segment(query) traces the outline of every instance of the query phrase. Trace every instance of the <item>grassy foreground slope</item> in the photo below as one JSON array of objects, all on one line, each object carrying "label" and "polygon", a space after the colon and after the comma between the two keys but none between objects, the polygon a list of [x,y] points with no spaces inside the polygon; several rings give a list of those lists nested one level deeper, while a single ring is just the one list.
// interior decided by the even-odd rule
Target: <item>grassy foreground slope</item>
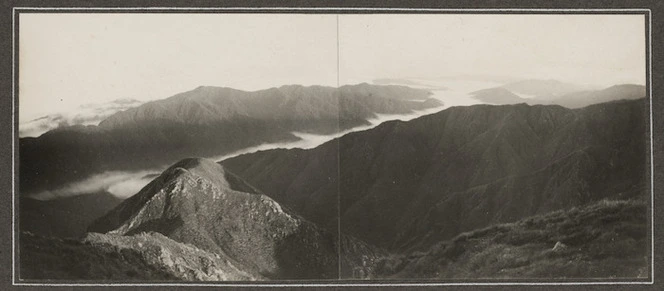
[{"label": "grassy foreground slope", "polygon": [[71,239],[50,238],[39,236],[25,232],[20,234],[19,273],[18,280],[41,280],[46,279],[69,280],[117,280],[121,281],[152,280],[158,281],[169,280],[178,280],[175,276],[163,269],[149,264],[138,251],[127,249],[123,250],[110,246],[102,247]]},{"label": "grassy foreground slope", "polygon": [[28,233],[21,233],[20,277],[23,280],[78,280],[144,281],[249,281],[263,279],[260,275],[243,271],[238,268],[236,262],[227,257],[201,250],[191,245],[176,242],[158,233],[142,233],[131,236],[124,236],[90,233],[83,240],[65,239],[38,236]]},{"label": "grassy foreground slope", "polygon": [[586,279],[609,278],[647,278],[649,273],[650,238],[648,228],[648,209],[646,201],[635,199],[630,200],[604,200],[588,206],[562,210],[543,215],[531,217],[514,223],[501,224],[461,234],[453,239],[439,243],[425,251],[417,251],[407,255],[393,256],[378,262],[375,272],[377,277],[401,278],[423,278],[440,279],[471,278],[475,279],[490,278],[506,279],[511,278],[582,278]]}]

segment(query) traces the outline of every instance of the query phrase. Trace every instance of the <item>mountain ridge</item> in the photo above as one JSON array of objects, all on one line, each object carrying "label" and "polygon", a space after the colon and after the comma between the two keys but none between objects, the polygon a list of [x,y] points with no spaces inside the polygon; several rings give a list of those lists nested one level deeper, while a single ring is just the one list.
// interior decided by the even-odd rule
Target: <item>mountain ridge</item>
[{"label": "mountain ridge", "polygon": [[[443,239],[463,231],[484,226],[492,222],[507,222],[521,217],[572,206],[602,198],[644,183],[645,157],[638,154],[645,152],[645,102],[641,99],[598,104],[579,109],[569,109],[556,105],[480,105],[452,108],[406,122],[386,122],[368,131],[351,133],[311,150],[273,150],[238,156],[221,163],[260,189],[269,189],[271,197],[320,225],[335,225],[327,219],[334,210],[317,201],[330,201],[340,192],[341,228],[372,244],[393,249],[404,249],[408,240],[423,233],[428,229],[447,227]],[[513,200],[519,202],[500,212],[500,205]],[[445,223],[446,219],[466,219],[464,223]],[[467,212],[478,212],[476,218],[463,218]]]},{"label": "mountain ridge", "polygon": [[[56,253],[74,249],[81,250],[81,262],[58,263],[58,271],[72,277],[68,268],[75,264],[74,273],[85,278],[96,278],[98,269],[84,270],[80,267],[100,258],[119,271],[117,278],[152,276],[190,280],[345,279],[389,278],[472,278],[479,275],[500,278],[539,276],[552,269],[552,277],[594,274],[643,277],[647,272],[647,259],[642,258],[647,231],[644,218],[647,163],[646,99],[612,101],[576,109],[555,105],[479,105],[451,108],[405,122],[391,120],[369,130],[350,133],[311,149],[275,149],[246,154],[217,163],[202,158],[187,158],[174,163],[140,191],[91,224],[83,242],[48,240],[22,235],[28,258],[51,261]],[[25,269],[27,274],[40,276],[53,270]],[[140,273],[132,263],[148,271]],[[594,267],[589,271],[578,271],[585,267]],[[621,247],[629,251],[619,254]]]},{"label": "mountain ridge", "polygon": [[437,107],[442,103],[430,97],[427,91],[398,86],[377,86],[365,84],[343,86],[338,88],[317,86],[285,86],[252,92],[216,87],[202,87],[161,100],[147,103],[115,114],[102,121],[99,126],[72,126],[50,131],[36,138],[23,138],[19,139],[20,161],[20,193],[32,193],[57,188],[69,182],[80,180],[97,173],[116,170],[130,171],[165,167],[189,156],[212,157],[231,153],[246,148],[266,143],[289,142],[301,140],[291,132],[300,132],[322,134],[335,133],[354,127],[369,124],[369,119],[380,113],[409,113],[415,110]]},{"label": "mountain ridge", "polygon": [[[220,164],[205,159],[194,158],[183,160],[171,166],[136,195],[126,200],[113,210],[90,225],[88,231],[110,235],[131,236],[146,232],[157,232],[175,241],[192,245],[202,250],[227,257],[237,263],[238,268],[270,278],[335,278],[352,275],[351,268],[358,263],[359,256],[353,255],[360,251],[367,255],[377,256],[383,252],[358,240],[342,234],[340,239],[337,234],[321,229],[259,192],[243,192],[254,188],[236,176],[229,175]],[[346,267],[339,274],[339,263]],[[344,245],[339,245],[339,240],[343,241]]]},{"label": "mountain ridge", "polygon": [[518,89],[513,91],[510,86],[495,87],[476,91],[469,94],[478,100],[492,104],[502,105],[524,103],[531,105],[560,105],[568,108],[575,109],[597,104],[621,100],[632,100],[646,97],[647,92],[645,86],[633,84],[621,84],[595,90],[581,89],[575,91],[554,89],[550,91],[543,89],[526,98],[515,94],[519,92]]}]

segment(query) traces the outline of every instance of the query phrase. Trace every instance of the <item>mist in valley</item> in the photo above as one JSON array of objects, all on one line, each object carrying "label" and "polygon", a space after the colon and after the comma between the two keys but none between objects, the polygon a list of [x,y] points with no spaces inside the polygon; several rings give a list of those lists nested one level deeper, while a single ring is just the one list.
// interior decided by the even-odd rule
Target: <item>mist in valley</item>
[{"label": "mist in valley", "polygon": [[[451,79],[443,80],[421,79],[411,79],[421,86],[413,85],[409,87],[424,89],[435,87],[446,89],[428,90],[432,93],[430,97],[441,101],[444,105],[424,110],[419,110],[404,114],[376,114],[367,120],[368,124],[341,131],[333,134],[324,135],[301,132],[291,132],[298,140],[290,142],[266,143],[249,147],[230,153],[218,156],[206,157],[212,160],[221,161],[241,155],[274,149],[311,149],[349,133],[371,129],[384,122],[393,120],[408,121],[419,117],[437,112],[453,106],[467,106],[484,103],[474,98],[468,94],[479,89],[501,86],[500,82]],[[137,171],[109,171],[92,175],[82,180],[70,183],[62,187],[27,195],[40,200],[47,200],[86,194],[91,194],[105,191],[121,199],[125,199],[137,193],[157,175],[168,167],[166,164],[163,168],[155,169],[148,169]],[[389,83],[383,85],[399,85],[397,81]]]}]

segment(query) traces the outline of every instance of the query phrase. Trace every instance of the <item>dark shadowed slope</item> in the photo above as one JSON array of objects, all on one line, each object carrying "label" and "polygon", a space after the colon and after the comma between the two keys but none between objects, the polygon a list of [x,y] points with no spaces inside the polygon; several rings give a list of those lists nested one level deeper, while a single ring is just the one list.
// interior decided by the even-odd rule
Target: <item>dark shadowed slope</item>
[{"label": "dark shadowed slope", "polygon": [[292,141],[299,139],[290,132],[330,133],[365,124],[377,113],[391,113],[398,114],[440,106],[440,101],[429,98],[430,92],[399,86],[379,86],[360,84],[336,88],[317,86],[306,87],[294,85],[252,92],[216,87],[202,87],[162,100],[154,101],[115,114],[102,121],[99,126],[77,126],[61,128],[49,132],[37,138],[22,138],[19,143],[20,157],[20,188],[22,193],[33,193],[47,189],[54,189],[68,182],[85,178],[95,173],[113,170],[138,170],[165,167],[185,157],[194,156],[210,157],[217,156],[264,143]]},{"label": "dark shadowed slope", "polygon": [[340,199],[341,229],[373,244],[402,250],[411,247],[432,229],[440,229],[435,235],[424,239],[434,242],[453,237],[459,233],[497,223],[514,221],[527,216],[579,205],[621,193],[630,193],[646,186],[646,123],[645,104],[643,100],[607,103],[574,110],[558,106],[532,106],[524,105],[455,107],[407,122],[387,122],[373,129],[349,134],[310,150],[273,150],[240,156],[223,162],[225,166],[260,189],[269,189],[270,196],[316,223],[335,226],[330,215],[338,209],[327,202]]},{"label": "dark shadowed slope", "polygon": [[376,276],[392,278],[464,279],[476,279],[493,278],[508,279],[521,278],[526,279],[549,278],[603,278],[624,279],[647,278],[650,273],[649,264],[648,206],[644,199],[632,199],[630,200],[604,200],[588,206],[572,208],[529,218],[513,223],[497,225],[461,234],[450,240],[437,243],[425,250],[384,258],[377,263]]},{"label": "dark shadowed slope", "polygon": [[374,257],[382,252],[354,238],[343,236],[341,240],[347,251],[339,257],[338,246],[339,239],[336,233],[324,230],[298,216],[261,193],[238,177],[226,171],[213,161],[201,159],[187,159],[173,165],[136,195],[126,200],[116,208],[90,226],[89,231],[106,233],[112,241],[112,235],[129,236],[144,232],[156,232],[177,242],[189,244],[204,251],[219,255],[234,263],[239,269],[274,279],[294,278],[339,278],[339,263],[350,269],[359,263],[359,253]]},{"label": "dark shadowed slope", "polygon": [[123,201],[105,192],[83,195],[47,201],[42,201],[25,197],[20,197],[18,212],[20,230],[42,235],[47,236],[79,238],[85,235],[86,229],[90,223],[118,205]]}]

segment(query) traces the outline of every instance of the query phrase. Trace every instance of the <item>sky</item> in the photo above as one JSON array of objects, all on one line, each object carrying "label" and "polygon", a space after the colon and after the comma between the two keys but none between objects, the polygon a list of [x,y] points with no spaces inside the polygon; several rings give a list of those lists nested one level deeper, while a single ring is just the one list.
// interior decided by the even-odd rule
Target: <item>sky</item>
[{"label": "sky", "polygon": [[106,102],[117,99],[135,99],[143,101],[165,98],[203,85],[231,87],[246,90],[256,90],[289,84],[336,86],[370,81],[379,78],[438,78],[463,74],[470,74],[549,79],[609,87],[621,83],[645,84],[645,28],[643,15],[479,15],[429,14],[425,15],[367,14],[340,15],[318,14],[63,14],[21,14],[19,20],[19,122],[25,122],[49,114],[78,110],[84,104]]}]

